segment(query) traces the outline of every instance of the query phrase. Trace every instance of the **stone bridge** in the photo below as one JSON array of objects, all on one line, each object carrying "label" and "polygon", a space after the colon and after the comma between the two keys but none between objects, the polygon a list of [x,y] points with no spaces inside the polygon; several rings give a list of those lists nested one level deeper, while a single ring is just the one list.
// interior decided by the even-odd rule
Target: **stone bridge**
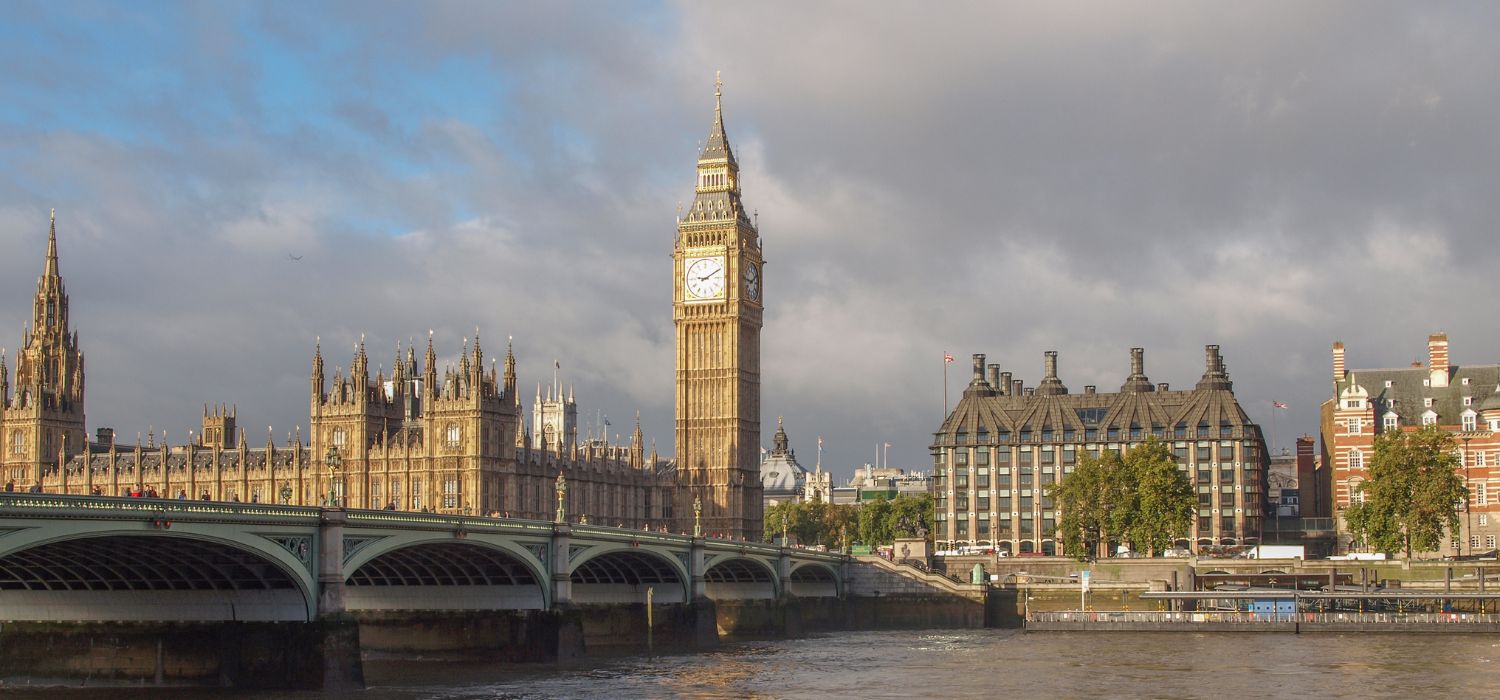
[{"label": "stone bridge", "polygon": [[850,561],[840,554],[616,528],[539,521],[415,513],[193,501],[3,493],[0,504],[0,621],[308,622],[351,613],[390,611],[547,611],[594,604],[642,604],[651,590],[654,603],[670,605],[706,599],[714,602],[841,597]]}]

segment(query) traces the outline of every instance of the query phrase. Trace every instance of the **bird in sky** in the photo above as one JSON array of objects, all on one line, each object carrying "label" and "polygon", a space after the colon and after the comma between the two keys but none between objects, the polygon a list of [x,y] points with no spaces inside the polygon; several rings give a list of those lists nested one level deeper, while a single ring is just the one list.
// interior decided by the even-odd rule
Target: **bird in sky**
[{"label": "bird in sky", "polygon": [[299,261],[304,257],[300,255],[296,255],[288,254],[288,259],[291,261]]}]

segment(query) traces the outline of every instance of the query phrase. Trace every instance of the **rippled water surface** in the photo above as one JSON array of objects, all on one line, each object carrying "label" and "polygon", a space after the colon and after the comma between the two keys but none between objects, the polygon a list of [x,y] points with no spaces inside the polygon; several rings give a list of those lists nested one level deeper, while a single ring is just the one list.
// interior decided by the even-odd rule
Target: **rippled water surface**
[{"label": "rippled water surface", "polygon": [[[655,657],[620,657],[567,668],[551,666],[503,667],[474,662],[370,661],[365,668],[371,689],[348,696],[375,699],[724,698],[795,698],[1146,697],[1179,698],[1304,697],[1329,698],[1500,698],[1500,637],[1485,635],[1310,635],[1235,633],[1023,633],[1011,630],[844,633],[791,641],[728,643],[716,652]],[[222,691],[115,690],[98,694],[88,691],[21,693],[41,697],[161,697],[180,698],[225,697]],[[237,697],[300,699],[325,696],[311,693],[241,694]]]}]

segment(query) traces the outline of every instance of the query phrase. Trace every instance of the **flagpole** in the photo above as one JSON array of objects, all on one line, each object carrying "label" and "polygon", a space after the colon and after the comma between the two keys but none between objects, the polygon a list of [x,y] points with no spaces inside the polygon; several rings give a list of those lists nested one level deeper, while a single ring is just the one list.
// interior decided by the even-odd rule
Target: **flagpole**
[{"label": "flagpole", "polygon": [[943,361],[943,395],[942,420],[939,425],[941,430],[942,423],[946,421],[947,413],[948,395],[947,368],[950,363],[948,360],[949,355],[945,350]]}]

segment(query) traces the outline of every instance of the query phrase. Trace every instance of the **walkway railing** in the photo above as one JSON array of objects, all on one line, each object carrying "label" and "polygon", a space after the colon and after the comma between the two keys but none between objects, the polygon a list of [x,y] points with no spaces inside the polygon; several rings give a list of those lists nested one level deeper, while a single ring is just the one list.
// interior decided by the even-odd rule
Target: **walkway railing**
[{"label": "walkway railing", "polygon": [[1167,623],[1218,623],[1256,625],[1279,623],[1365,624],[1415,624],[1422,625],[1445,624],[1500,624],[1500,614],[1454,613],[1428,613],[1288,612],[1213,611],[1203,612],[1121,611],[1034,611],[1027,614],[1027,622],[1082,622],[1102,624]]},{"label": "walkway railing", "polygon": [[160,514],[216,517],[267,518],[299,522],[318,522],[319,508],[191,500],[40,494],[0,493],[0,514],[5,514],[35,517],[73,517],[93,519],[108,517],[112,514]]}]

